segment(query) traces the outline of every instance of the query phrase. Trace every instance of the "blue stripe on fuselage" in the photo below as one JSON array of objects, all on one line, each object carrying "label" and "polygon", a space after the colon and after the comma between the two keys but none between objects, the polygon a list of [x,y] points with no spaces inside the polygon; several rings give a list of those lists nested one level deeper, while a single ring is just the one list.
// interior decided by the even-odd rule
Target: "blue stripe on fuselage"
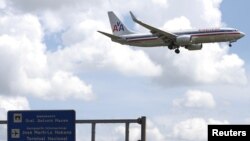
[{"label": "blue stripe on fuselage", "polygon": [[234,32],[238,31],[234,29],[227,30],[229,29],[225,30],[211,30],[207,29],[209,30],[200,30],[196,31],[182,32],[176,32],[173,34],[178,35],[186,35],[201,34],[205,34],[214,33],[212,34],[221,33],[219,34],[223,33]]},{"label": "blue stripe on fuselage", "polygon": [[[204,36],[209,35],[207,36],[212,35],[228,34],[236,34],[238,33],[237,30],[233,29],[231,30],[206,30],[202,31],[202,30],[197,31],[181,32],[174,32],[174,34],[178,36],[185,35],[189,35],[193,36],[202,35]],[[155,35],[151,34],[147,35],[141,35],[129,37],[125,37],[125,39],[129,41],[142,40],[151,40],[159,38]]]}]

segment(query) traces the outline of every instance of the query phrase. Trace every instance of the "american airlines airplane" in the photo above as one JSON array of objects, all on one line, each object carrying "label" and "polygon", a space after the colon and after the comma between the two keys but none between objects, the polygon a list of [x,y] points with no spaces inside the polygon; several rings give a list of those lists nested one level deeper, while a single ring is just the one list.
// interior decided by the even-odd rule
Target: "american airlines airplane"
[{"label": "american airlines airplane", "polygon": [[134,16],[132,12],[130,12],[133,21],[142,26],[148,29],[152,33],[144,34],[137,34],[129,30],[117,17],[111,10],[108,14],[113,34],[105,33],[107,32],[97,31],[111,38],[112,41],[122,44],[126,45],[142,47],[150,47],[167,46],[171,50],[175,50],[175,53],[179,54],[180,52],[179,48],[184,47],[189,50],[198,50],[202,49],[202,43],[225,42],[229,42],[229,46],[232,47],[231,43],[235,42],[239,39],[246,35],[244,33],[232,28],[224,28],[206,29],[194,30],[178,32],[167,32],[147,24],[139,20]]}]

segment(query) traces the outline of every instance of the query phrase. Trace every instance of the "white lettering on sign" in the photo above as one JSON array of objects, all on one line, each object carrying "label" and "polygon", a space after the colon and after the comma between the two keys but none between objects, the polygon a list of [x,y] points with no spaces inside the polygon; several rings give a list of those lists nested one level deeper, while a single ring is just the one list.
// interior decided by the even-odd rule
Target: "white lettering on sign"
[{"label": "white lettering on sign", "polygon": [[37,119],[37,122],[39,123],[43,122],[41,123],[52,123],[53,121],[53,119]]},{"label": "white lettering on sign", "polygon": [[247,134],[246,133],[248,132],[244,131],[234,131],[231,129],[228,131],[220,131],[217,129],[213,129],[212,132],[212,136],[246,136]]},{"label": "white lettering on sign", "polygon": [[69,121],[66,119],[55,119],[55,122],[60,122],[58,123],[67,122]]}]

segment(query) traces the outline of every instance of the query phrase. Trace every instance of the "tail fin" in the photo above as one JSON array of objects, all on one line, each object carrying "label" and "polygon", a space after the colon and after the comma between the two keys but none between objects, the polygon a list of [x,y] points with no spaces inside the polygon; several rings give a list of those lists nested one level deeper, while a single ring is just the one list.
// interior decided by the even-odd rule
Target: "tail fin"
[{"label": "tail fin", "polygon": [[116,36],[122,35],[133,34],[133,32],[132,32],[126,28],[126,27],[118,18],[112,11],[109,11],[108,14],[111,26],[111,27],[113,34],[114,35],[118,35]]}]

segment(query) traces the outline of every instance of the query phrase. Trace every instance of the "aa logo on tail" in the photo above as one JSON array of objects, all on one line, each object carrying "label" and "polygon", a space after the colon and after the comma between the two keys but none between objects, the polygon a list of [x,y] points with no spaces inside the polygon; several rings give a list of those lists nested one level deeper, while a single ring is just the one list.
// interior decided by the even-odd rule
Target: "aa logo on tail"
[{"label": "aa logo on tail", "polygon": [[123,31],[124,31],[124,27],[122,23],[118,21],[113,27],[113,32],[118,32],[122,30]]}]

